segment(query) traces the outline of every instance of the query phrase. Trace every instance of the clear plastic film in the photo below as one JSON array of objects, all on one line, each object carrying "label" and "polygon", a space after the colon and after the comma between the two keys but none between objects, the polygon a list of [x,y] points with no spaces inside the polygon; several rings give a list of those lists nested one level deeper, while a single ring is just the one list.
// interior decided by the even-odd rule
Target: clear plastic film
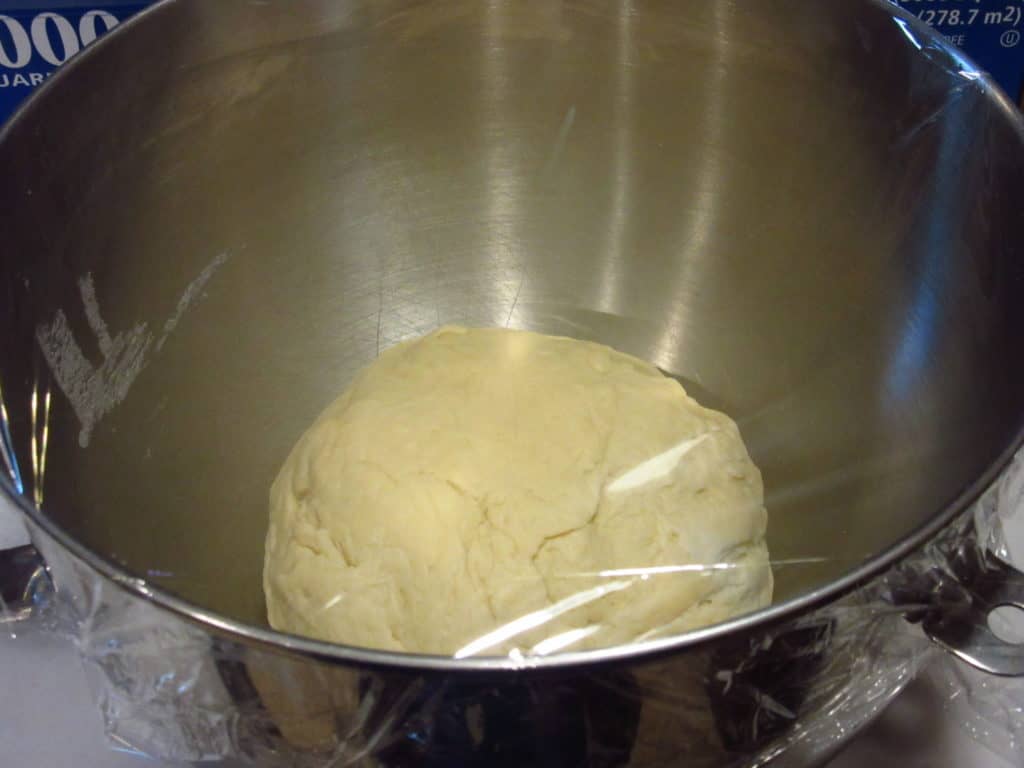
[{"label": "clear plastic film", "polygon": [[1024,697],[1020,682],[975,675],[924,637],[914,619],[935,608],[924,583],[949,570],[949,558],[963,556],[964,545],[1004,552],[1001,528],[1024,511],[1013,499],[1022,479],[1019,460],[970,512],[892,570],[836,602],[773,627],[661,659],[537,676],[472,676],[358,668],[300,658],[215,637],[101,577],[35,530],[35,537],[61,590],[43,600],[49,628],[67,634],[79,649],[111,742],[155,757],[180,760],[239,759],[255,765],[321,766],[486,763],[500,754],[512,764],[659,766],[686,760],[686,765],[745,767],[776,759],[784,766],[829,753],[876,716],[923,668],[944,687],[953,705],[967,700],[966,730],[1015,761],[1022,755],[1019,716]]},{"label": "clear plastic film", "polygon": [[[972,737],[1013,764],[1024,761],[1024,678],[991,675],[960,662],[943,653],[927,668],[926,674],[939,690],[943,691],[949,708]],[[1019,568],[1024,564],[1024,472],[1019,454],[1003,477],[975,506],[974,517],[977,548]],[[1009,643],[1019,642],[1022,626],[1020,613],[1013,612],[1003,620],[1004,634]],[[990,625],[996,624],[996,617],[990,617]]]},{"label": "clear plastic film", "polygon": [[[908,16],[880,2],[451,3],[170,1],[92,50],[93,81],[79,98],[71,68],[0,139],[10,198],[0,211],[10,262],[0,274],[0,444],[6,481],[53,528],[32,530],[56,591],[37,573],[31,595],[49,626],[77,644],[112,742],[154,756],[185,760],[236,758],[258,765],[752,766],[819,759],[872,719],[929,662],[952,700],[967,701],[971,732],[1016,757],[1021,693],[1014,684],[970,678],[926,636],[943,612],[967,616],[981,600],[968,577],[1003,547],[1003,522],[1017,513],[1018,464],[971,510],[882,575],[814,608],[665,653],[630,653],[630,648],[767,606],[786,603],[827,587],[917,531],[963,495],[1015,439],[1024,372],[1013,363],[1019,343],[1019,201],[1024,193],[1021,123],[983,73]],[[328,417],[368,425],[387,388],[405,386],[390,432],[375,422],[350,445],[332,431],[299,457],[281,486],[270,544],[292,537],[280,573],[334,575],[364,566],[380,520],[324,525],[309,482],[336,455],[371,478],[361,489],[393,517],[409,507],[393,467],[415,467],[417,516],[388,528],[381,557],[341,594],[327,577],[270,586],[355,631],[346,637],[288,621],[297,634],[390,651],[433,650],[445,657],[428,664],[388,656],[342,662],[269,632],[263,579],[269,488],[302,433],[346,386],[367,392]],[[401,343],[449,326],[519,329],[602,344],[629,355],[545,353],[587,379],[577,388],[538,379],[533,406],[515,392],[512,347],[463,380],[443,382],[437,402],[406,369],[370,387],[362,370]],[[471,419],[496,421],[509,439],[475,445],[476,477],[437,441],[401,432],[426,413],[428,434],[448,435],[483,376],[488,384]],[[529,499],[487,495],[487,473],[510,475]],[[560,665],[559,654],[611,648],[622,658]],[[681,411],[678,385],[724,417]],[[632,368],[644,383],[607,386],[606,367]],[[671,516],[685,509],[719,512],[714,527]],[[586,426],[568,439],[546,426],[565,415]],[[353,477],[327,488],[346,509]],[[433,384],[465,369],[448,363],[430,370]],[[535,489],[514,474],[528,465],[545,478]],[[647,419],[615,434],[621,410]],[[419,591],[388,588],[396,571]],[[453,635],[434,648],[416,634]],[[9,622],[28,612],[13,595]]]},{"label": "clear plastic film", "polygon": [[516,330],[449,326],[391,348],[370,364],[300,438],[273,483],[263,580],[270,624],[278,629],[334,642],[385,650],[468,658],[484,656],[540,657],[672,637],[768,606],[772,599],[772,570],[765,538],[767,523],[762,480],[732,419],[697,404],[678,383],[645,362],[595,343]]}]

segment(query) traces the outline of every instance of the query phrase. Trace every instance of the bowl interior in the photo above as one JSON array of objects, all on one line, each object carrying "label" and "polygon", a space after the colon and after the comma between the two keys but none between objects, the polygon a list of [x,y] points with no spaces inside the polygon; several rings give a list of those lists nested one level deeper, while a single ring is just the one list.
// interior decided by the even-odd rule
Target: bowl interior
[{"label": "bowl interior", "polygon": [[5,238],[0,279],[0,382],[22,490],[75,537],[124,568],[204,607],[247,622],[265,624],[261,577],[269,484],[301,431],[382,348],[447,323],[523,328],[601,341],[657,364],[703,402],[736,418],[766,482],[777,601],[795,597],[847,573],[928,522],[1017,439],[1024,403],[1021,206],[1024,195],[1024,156],[1019,121],[967,64],[881,3],[581,2],[265,2],[181,0],[163,5],[79,60],[9,127],[0,144],[0,228]]}]

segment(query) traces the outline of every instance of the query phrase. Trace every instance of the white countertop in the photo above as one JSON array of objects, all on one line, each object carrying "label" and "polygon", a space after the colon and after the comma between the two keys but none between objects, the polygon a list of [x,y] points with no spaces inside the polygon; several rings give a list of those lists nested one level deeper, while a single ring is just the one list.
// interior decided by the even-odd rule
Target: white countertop
[{"label": "white countertop", "polygon": [[[170,768],[172,764],[112,751],[102,735],[100,716],[92,704],[83,671],[69,642],[52,637],[23,632],[16,638],[0,636],[0,763],[12,766],[47,766],[77,768]],[[950,703],[927,677],[911,685],[866,732],[860,735],[828,768],[964,768],[1012,768],[1012,764],[991,752],[968,735],[961,724],[965,714],[958,703]],[[10,511],[0,507],[0,549],[19,542],[23,535]],[[1014,542],[1024,544],[1024,535]]]}]

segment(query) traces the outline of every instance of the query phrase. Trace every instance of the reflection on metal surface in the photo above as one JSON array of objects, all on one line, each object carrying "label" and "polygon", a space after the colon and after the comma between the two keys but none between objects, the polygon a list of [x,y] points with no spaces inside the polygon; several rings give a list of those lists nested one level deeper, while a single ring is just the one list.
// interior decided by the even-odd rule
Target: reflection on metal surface
[{"label": "reflection on metal surface", "polygon": [[514,150],[517,137],[509,134],[510,118],[508,111],[514,106],[509,96],[512,77],[509,59],[511,51],[507,42],[506,15],[514,20],[516,9],[503,0],[486,0],[480,38],[480,117],[478,126],[483,165],[481,178],[483,206],[486,219],[492,223],[487,251],[480,257],[500,262],[517,246],[514,229],[522,214],[519,203],[524,199],[523,183],[530,171],[523,167],[521,155]]},{"label": "reflection on metal surface", "polygon": [[612,79],[610,129],[613,135],[609,191],[611,196],[605,241],[600,264],[600,297],[596,309],[611,315],[623,314],[620,282],[623,278],[621,267],[627,245],[627,227],[631,219],[628,208],[635,200],[630,189],[635,172],[631,165],[635,154],[633,146],[633,79],[637,76],[631,54],[633,45],[632,22],[635,15],[632,0],[620,0],[614,21],[616,29]]},{"label": "reflection on metal surface", "polygon": [[891,363],[888,384],[898,404],[913,395],[920,383],[917,379],[925,371],[936,353],[934,346],[941,341],[942,309],[939,304],[952,288],[947,283],[956,273],[952,260],[956,254],[958,208],[963,205],[959,188],[968,156],[978,142],[980,129],[970,111],[971,100],[963,90],[977,88],[981,85],[970,81],[953,89],[942,106],[943,120],[925,122],[915,134],[915,140],[933,142],[938,147],[927,192],[931,203],[913,222],[915,237],[906,247],[914,252],[919,268],[911,276],[913,287],[904,327]]},{"label": "reflection on metal surface", "polygon": [[15,490],[20,494],[24,494],[24,487],[15,452],[10,429],[10,422],[7,407],[5,402],[2,381],[0,381],[0,454],[3,460],[5,468]]},{"label": "reflection on metal surface", "polygon": [[[686,187],[692,196],[685,202],[686,210],[680,229],[669,234],[678,238],[684,272],[680,282],[698,285],[704,277],[699,272],[714,247],[713,237],[722,205],[719,198],[727,182],[718,156],[722,149],[720,144],[729,127],[726,123],[724,101],[730,97],[729,60],[731,39],[729,21],[735,10],[730,2],[713,3],[710,23],[706,31],[710,54],[709,61],[704,64],[705,78],[705,102],[697,119],[700,126],[697,140],[704,149],[699,159],[695,177]],[[699,329],[686,302],[679,297],[671,303],[654,349],[653,359],[672,370],[679,370],[678,350],[685,347],[683,336],[687,328]]]},{"label": "reflection on metal surface", "polygon": [[951,577],[942,572],[934,574],[937,580],[933,588],[936,598],[931,604],[935,606],[924,618],[923,627],[928,636],[962,660],[979,670],[1001,676],[1024,677],[1024,646],[1016,642],[1010,642],[995,633],[991,625],[991,614],[998,608],[1005,606],[1024,611],[1024,574],[993,556],[980,553],[966,544],[959,551],[953,565]]},{"label": "reflection on metal surface", "polygon": [[52,598],[52,585],[45,565],[38,551],[31,544],[0,551],[0,631],[9,632],[13,639],[17,624],[32,617],[40,603],[44,603]]},{"label": "reflection on metal surface", "polygon": [[[32,392],[30,411],[31,415],[31,452],[33,475],[33,499],[37,507],[42,507],[45,482],[46,460],[49,435],[51,392],[49,388],[40,396],[38,381]],[[40,416],[40,399],[42,403]]]}]

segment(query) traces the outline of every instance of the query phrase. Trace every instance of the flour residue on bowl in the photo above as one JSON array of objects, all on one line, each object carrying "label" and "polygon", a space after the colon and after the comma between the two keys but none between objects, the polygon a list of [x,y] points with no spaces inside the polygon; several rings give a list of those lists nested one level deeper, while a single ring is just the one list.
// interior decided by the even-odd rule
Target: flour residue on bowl
[{"label": "flour residue on bowl", "polygon": [[87,322],[95,338],[103,361],[97,366],[86,357],[76,340],[63,310],[58,310],[51,322],[37,327],[36,337],[43,355],[58,385],[70,402],[80,423],[79,446],[88,447],[94,429],[99,420],[126,397],[132,385],[145,366],[147,354],[153,346],[159,351],[188,309],[194,304],[213,275],[228,259],[228,253],[222,253],[215,258],[184,290],[173,312],[164,323],[158,338],[150,331],[147,323],[143,322],[112,335],[102,317],[91,272],[79,279],[78,284]]}]

